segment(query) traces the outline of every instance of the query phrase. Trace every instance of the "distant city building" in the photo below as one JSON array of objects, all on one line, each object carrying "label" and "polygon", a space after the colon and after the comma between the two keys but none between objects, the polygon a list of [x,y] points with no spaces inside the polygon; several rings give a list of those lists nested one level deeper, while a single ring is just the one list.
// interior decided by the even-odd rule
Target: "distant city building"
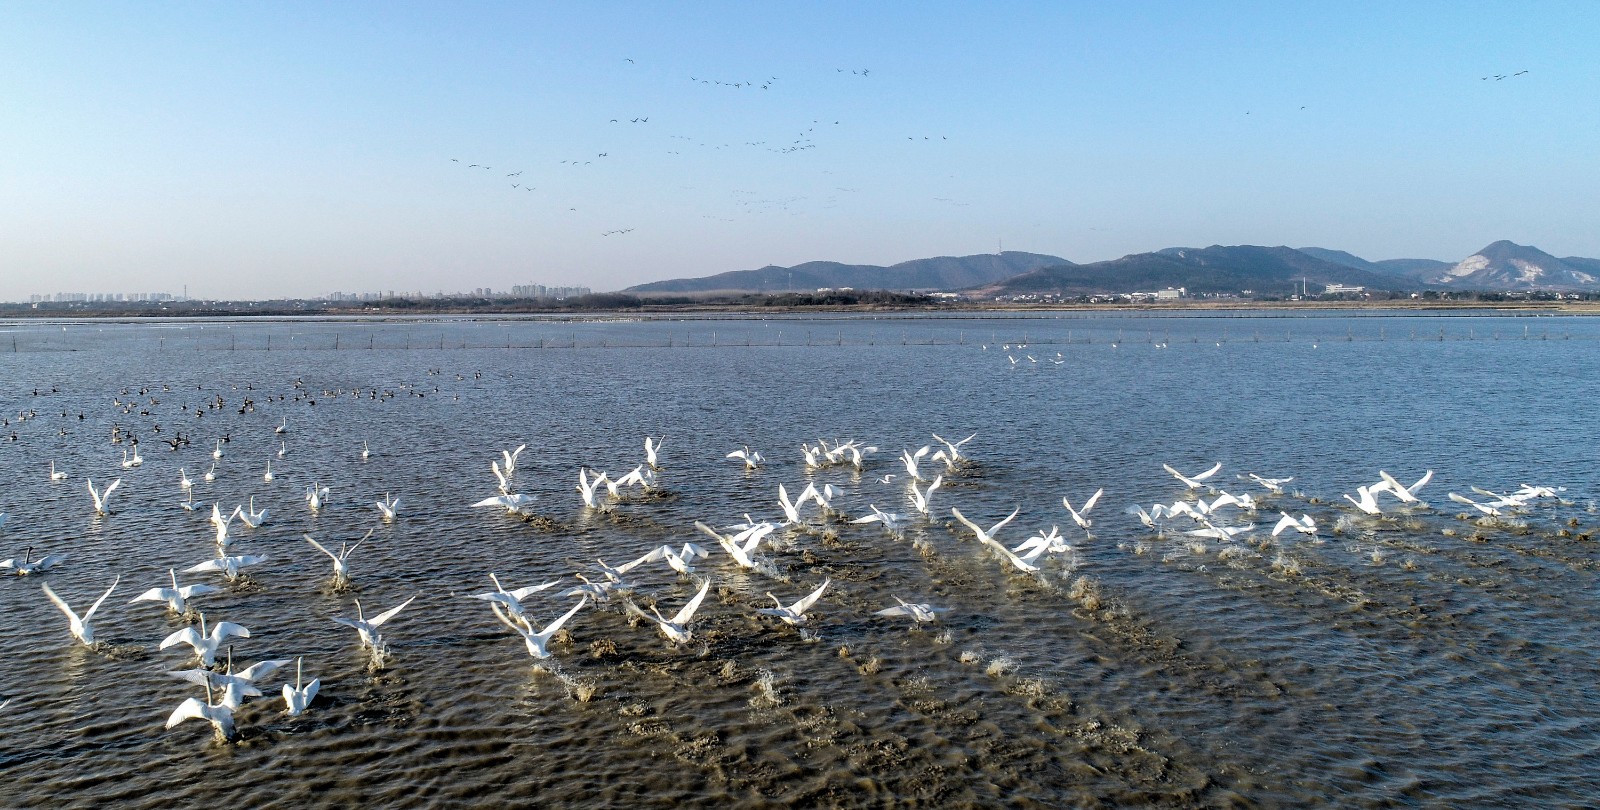
[{"label": "distant city building", "polygon": [[1329,294],[1348,293],[1360,293],[1364,292],[1364,286],[1350,286],[1339,284],[1330,284],[1325,287],[1324,292]]},{"label": "distant city building", "polygon": [[1169,288],[1157,291],[1154,298],[1159,301],[1164,300],[1177,300],[1186,296],[1186,288]]}]

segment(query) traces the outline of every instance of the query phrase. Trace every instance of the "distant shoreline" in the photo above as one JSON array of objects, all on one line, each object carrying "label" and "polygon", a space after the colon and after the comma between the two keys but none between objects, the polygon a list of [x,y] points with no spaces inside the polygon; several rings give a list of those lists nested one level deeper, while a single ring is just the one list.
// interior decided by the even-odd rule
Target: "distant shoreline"
[{"label": "distant shoreline", "polygon": [[1600,316],[1600,301],[1428,301],[1406,300],[1360,301],[1238,301],[1190,301],[1176,304],[1132,303],[1032,305],[972,302],[905,305],[860,304],[838,305],[659,304],[608,308],[442,305],[438,307],[296,307],[249,305],[202,305],[162,308],[72,309],[33,309],[24,304],[0,308],[0,321],[83,320],[207,320],[226,319],[259,320],[310,318],[333,320],[460,318],[508,319],[527,318],[573,319],[734,317],[751,318],[779,315],[882,316],[981,317],[987,314],[1014,316],[1068,314],[1197,316],[1252,313],[1274,315],[1352,312],[1403,314],[1476,314]]}]

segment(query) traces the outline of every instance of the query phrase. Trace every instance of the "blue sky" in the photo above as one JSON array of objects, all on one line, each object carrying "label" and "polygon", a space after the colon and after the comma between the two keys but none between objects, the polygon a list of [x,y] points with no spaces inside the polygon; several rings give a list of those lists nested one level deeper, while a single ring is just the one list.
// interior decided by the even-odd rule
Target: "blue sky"
[{"label": "blue sky", "polygon": [[452,290],[534,283],[613,289],[651,280],[821,259],[878,264],[1007,248],[1093,261],[1175,245],[1256,244],[1339,247],[1371,259],[1417,257],[1457,260],[1502,237],[1564,255],[1600,255],[1600,3],[944,3],[742,3],[18,3],[5,6],[0,39],[0,299],[23,300],[31,293],[168,291],[240,299],[370,290]]}]

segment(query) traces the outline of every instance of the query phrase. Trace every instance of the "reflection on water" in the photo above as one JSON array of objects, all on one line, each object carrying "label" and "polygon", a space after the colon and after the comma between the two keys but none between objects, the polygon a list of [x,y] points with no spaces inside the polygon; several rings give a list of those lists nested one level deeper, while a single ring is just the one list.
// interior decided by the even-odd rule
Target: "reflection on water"
[{"label": "reflection on water", "polygon": [[[1600,325],[1583,318],[1315,317],[1311,318],[901,318],[14,324],[0,404],[4,555],[66,553],[70,560],[45,574],[0,582],[0,701],[9,697],[0,742],[10,804],[154,807],[242,800],[252,806],[528,803],[729,805],[1326,805],[1587,803],[1597,790],[1596,513],[1590,422]],[[234,523],[235,551],[268,559],[194,608],[252,630],[233,642],[236,663],[301,656],[323,691],[304,717],[282,714],[283,669],[236,713],[242,741],[216,745],[200,722],[162,730],[169,712],[198,689],[163,674],[191,665],[183,652],[155,645],[185,621],[128,598],[215,554],[209,512],[180,509],[179,467],[194,480],[194,500],[269,509],[260,529]],[[628,573],[635,603],[675,612],[710,578],[689,642],[673,646],[615,597],[582,610],[549,642],[553,657],[536,661],[474,593],[564,579],[523,602],[539,627],[567,610],[574,575],[691,541],[713,552],[690,577],[653,562]],[[1217,487],[1256,496],[1255,529],[1230,540],[1191,537],[1177,521],[1156,534],[1123,510],[1189,496],[1161,464],[1192,473],[1218,462]],[[693,527],[781,517],[775,490],[809,483],[838,485],[840,517],[776,531],[746,571]],[[946,473],[929,520],[914,517],[899,451],[974,432],[970,464]],[[585,511],[575,490],[580,466],[620,476],[644,462],[644,436],[664,437],[658,492]],[[953,506],[985,527],[1021,508],[997,538],[1012,545],[1058,524],[1070,548],[1030,576],[999,560],[949,515]],[[1436,469],[1417,506],[1366,517],[1343,500],[1383,469],[1408,482]],[[123,584],[96,616],[99,651],[79,647],[37,585],[45,580],[76,608],[120,576]],[[1476,486],[1503,492],[1525,483],[1566,486],[1557,498],[1492,518],[1445,499]],[[469,505],[496,492],[490,461],[523,442],[515,489],[539,497],[527,519]],[[863,468],[805,469],[799,445],[821,439],[878,445]],[[383,610],[419,598],[382,627],[387,665],[376,668],[338,617]],[[808,591],[831,578],[802,632],[755,611]],[[334,587],[329,559],[301,539],[350,544],[373,533],[349,558],[350,587]],[[949,608],[933,625],[873,616],[898,598]],[[85,482],[122,476],[112,516],[95,518]],[[878,524],[850,524],[872,506],[912,516],[900,541]],[[1060,505],[1104,487],[1087,536]],[[1318,535],[1268,534],[1280,511],[1314,517]],[[751,472],[724,455],[747,443],[769,459]],[[1278,496],[1237,476],[1294,477]],[[329,487],[329,503],[313,512],[303,494],[314,482]],[[128,435],[139,437],[143,466],[121,467]],[[395,521],[380,521],[374,500],[401,498]],[[225,436],[214,482],[201,479]]]}]

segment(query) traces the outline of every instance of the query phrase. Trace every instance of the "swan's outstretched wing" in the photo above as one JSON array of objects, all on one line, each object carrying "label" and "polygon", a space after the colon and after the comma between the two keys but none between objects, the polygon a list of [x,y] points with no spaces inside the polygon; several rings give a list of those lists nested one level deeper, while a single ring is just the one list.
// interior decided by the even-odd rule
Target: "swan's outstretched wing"
[{"label": "swan's outstretched wing", "polygon": [[540,592],[556,586],[560,583],[560,579],[537,585],[529,586],[506,592],[519,601],[526,598],[534,593]]},{"label": "swan's outstretched wing", "polygon": [[339,556],[332,552],[322,545],[308,534],[304,534],[303,538],[315,548],[331,558],[336,562],[340,561]]},{"label": "swan's outstretched wing", "polygon": [[1020,511],[1020,505],[1012,513],[1002,520],[991,527],[988,533],[991,536],[996,533],[1002,528],[1016,518]]},{"label": "swan's outstretched wing", "polygon": [[149,589],[128,602],[131,604],[142,601],[150,601],[169,602],[175,598],[188,598],[180,591],[162,587]]},{"label": "swan's outstretched wing", "polygon": [[878,616],[891,617],[905,616],[912,615],[912,610],[903,604],[877,611],[873,614]]},{"label": "swan's outstretched wing", "polygon": [[1433,470],[1429,468],[1419,480],[1406,489],[1413,495],[1430,481],[1434,474]]},{"label": "swan's outstretched wing", "polygon": [[826,579],[823,583],[811,593],[791,605],[790,609],[797,614],[803,614],[815,604],[831,582],[831,579]]},{"label": "swan's outstretched wing", "polygon": [[164,728],[170,729],[186,720],[195,719],[211,720],[206,704],[193,696],[184,700],[170,715]]},{"label": "swan's outstretched wing", "polygon": [[1204,481],[1215,475],[1222,467],[1222,463],[1218,462],[1214,466],[1203,472],[1193,476],[1193,479],[1199,481]]},{"label": "swan's outstretched wing", "polygon": [[59,597],[50,587],[48,583],[41,583],[41,587],[44,593],[56,607],[72,621],[75,623],[81,622],[79,618],[66,602]]},{"label": "swan's outstretched wing", "polygon": [[697,594],[672,618],[671,623],[681,626],[689,622],[703,600],[709,589],[710,580],[707,579]]},{"label": "swan's outstretched wing", "polygon": [[548,637],[553,635],[570,619],[586,606],[588,599],[586,598],[581,600],[564,614],[553,621],[544,628],[540,635]]},{"label": "swan's outstretched wing", "polygon": [[247,681],[254,681],[268,676],[280,668],[290,663],[290,659],[278,659],[259,662],[237,673],[237,677]]},{"label": "swan's outstretched wing", "polygon": [[964,516],[957,508],[951,507],[951,514],[960,522],[972,530],[977,537],[982,538],[987,534],[983,529]]},{"label": "swan's outstretched wing", "polygon": [[1298,521],[1286,513],[1280,512],[1281,518],[1275,525],[1271,532],[1272,536],[1277,537],[1283,530],[1291,528],[1296,528],[1300,525]]},{"label": "swan's outstretched wing", "polygon": [[179,630],[169,635],[158,645],[158,649],[166,649],[181,643],[190,645],[192,647],[198,648],[204,644],[204,640],[196,630],[191,627]]},{"label": "swan's outstretched wing", "polygon": [[400,612],[418,597],[414,596],[399,605],[381,613],[374,617],[367,620],[368,625],[373,628],[377,628]]},{"label": "swan's outstretched wing", "polygon": [[1087,514],[1095,505],[1103,493],[1103,488],[1100,488],[1085,502],[1079,514]]},{"label": "swan's outstretched wing", "polygon": [[211,637],[219,641],[231,637],[249,638],[251,635],[249,630],[244,626],[231,622],[223,621],[211,626]]}]

